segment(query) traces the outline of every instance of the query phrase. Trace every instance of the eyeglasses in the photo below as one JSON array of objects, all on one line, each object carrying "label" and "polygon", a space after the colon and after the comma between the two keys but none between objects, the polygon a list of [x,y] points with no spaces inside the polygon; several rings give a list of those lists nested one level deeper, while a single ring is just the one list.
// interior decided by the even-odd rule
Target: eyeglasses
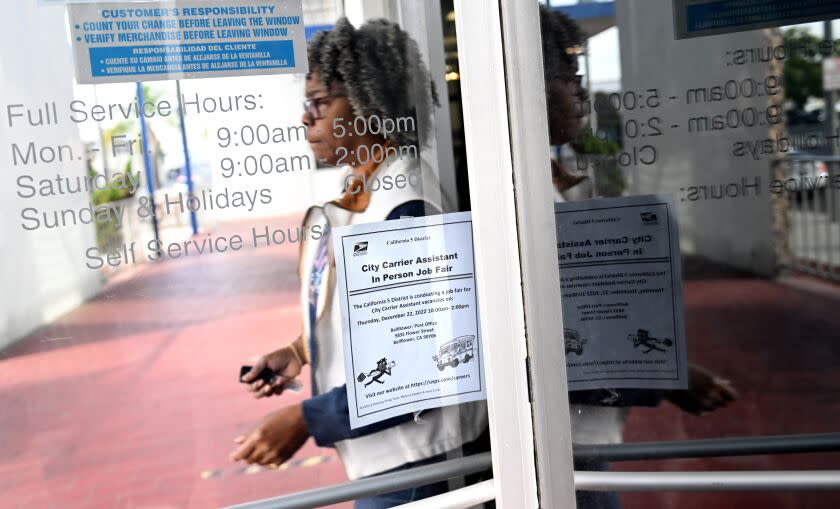
[{"label": "eyeglasses", "polygon": [[303,102],[304,111],[308,113],[312,118],[314,120],[318,120],[324,118],[323,106],[327,105],[334,98],[343,96],[343,94],[333,94],[327,95],[321,97],[308,99]]}]

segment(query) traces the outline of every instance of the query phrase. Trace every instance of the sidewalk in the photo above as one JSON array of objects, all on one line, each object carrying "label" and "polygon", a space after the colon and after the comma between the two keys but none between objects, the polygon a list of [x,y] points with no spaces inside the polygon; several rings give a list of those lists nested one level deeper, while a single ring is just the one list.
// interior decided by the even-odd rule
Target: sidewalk
[{"label": "sidewalk", "polygon": [[[235,435],[245,432],[270,410],[302,400],[307,394],[292,394],[266,400],[254,400],[237,381],[239,368],[251,356],[269,351],[293,339],[299,332],[297,265],[298,245],[294,244],[145,264],[123,281],[112,281],[99,296],[0,353],[0,499],[0,508],[51,509],[138,508],[151,509],[211,508],[328,485],[346,480],[334,450],[317,448],[311,441],[280,471],[250,468],[228,461]],[[299,218],[280,218],[283,226],[297,226]],[[234,232],[249,233],[249,225],[228,226]]]},{"label": "sidewalk", "polygon": [[[296,243],[221,255],[216,254],[145,265],[128,277],[110,283],[99,296],[0,354],[0,509],[123,509],[160,509],[211,508],[343,482],[343,470],[332,450],[318,448],[310,441],[289,463],[277,471],[245,467],[227,460],[234,438],[278,406],[302,400],[307,394],[292,394],[268,400],[253,400],[236,381],[240,364],[292,339],[299,331]],[[840,300],[714,267],[689,265],[686,271],[686,311],[690,360],[733,380],[742,397],[725,410],[700,418],[683,414],[667,403],[652,409],[634,409],[627,424],[626,441],[638,441],[838,431],[840,420],[840,376],[835,366],[840,356]],[[625,509],[840,508],[840,493],[630,493],[622,495]],[[714,470],[839,468],[840,454],[799,455],[624,463],[614,466],[619,470]],[[245,234],[250,228],[244,225],[229,225],[224,228]],[[281,218],[279,225],[297,225],[297,218]]]}]

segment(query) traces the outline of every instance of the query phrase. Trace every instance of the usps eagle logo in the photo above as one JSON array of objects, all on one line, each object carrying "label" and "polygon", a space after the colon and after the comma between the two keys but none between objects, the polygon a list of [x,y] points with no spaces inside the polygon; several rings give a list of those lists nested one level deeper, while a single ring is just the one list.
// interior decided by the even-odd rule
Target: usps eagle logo
[{"label": "usps eagle logo", "polygon": [[354,245],[353,256],[359,256],[367,254],[368,244],[367,240],[362,242],[359,242]]},{"label": "usps eagle logo", "polygon": [[654,212],[641,212],[640,215],[642,223],[646,225],[654,225],[659,223],[657,214]]}]

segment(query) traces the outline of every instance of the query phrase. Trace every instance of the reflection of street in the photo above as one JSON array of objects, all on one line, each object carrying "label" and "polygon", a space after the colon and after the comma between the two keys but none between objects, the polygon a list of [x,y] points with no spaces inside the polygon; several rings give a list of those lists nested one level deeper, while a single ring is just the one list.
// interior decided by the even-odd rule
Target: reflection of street
[{"label": "reflection of street", "polygon": [[[834,297],[801,291],[772,281],[741,276],[690,263],[686,272],[685,297],[689,359],[730,379],[739,391],[739,399],[726,408],[701,417],[690,416],[667,404],[654,409],[633,409],[626,427],[626,442],[807,433],[836,432],[840,416],[840,379],[836,367],[840,347],[837,342],[837,332],[840,328],[840,286],[829,291]],[[833,508],[840,506],[840,494],[813,492],[743,493],[638,493],[621,495],[625,509],[676,508],[684,509]],[[840,462],[840,453],[720,458],[622,463],[615,464],[616,470],[727,470],[832,469]]]},{"label": "reflection of street", "polygon": [[[345,480],[343,469],[331,449],[320,449],[310,442],[281,470],[248,469],[227,460],[236,435],[247,430],[257,418],[284,403],[304,398],[307,394],[288,394],[279,399],[253,400],[236,380],[239,368],[249,357],[277,347],[299,331],[297,264],[297,244],[246,250],[232,254],[193,257],[160,263],[147,263],[131,274],[117,276],[98,297],[0,353],[0,494],[0,508],[210,508],[322,486]],[[248,233],[252,224],[225,225],[225,233]],[[282,226],[296,225],[300,218],[281,218]]]},{"label": "reflection of street", "polygon": [[817,206],[812,203],[803,205],[801,209],[788,211],[788,215],[790,223],[790,243],[792,255],[802,263],[808,265],[816,263],[822,265],[830,265],[834,267],[840,267],[840,222],[829,221],[829,214],[820,212]]}]

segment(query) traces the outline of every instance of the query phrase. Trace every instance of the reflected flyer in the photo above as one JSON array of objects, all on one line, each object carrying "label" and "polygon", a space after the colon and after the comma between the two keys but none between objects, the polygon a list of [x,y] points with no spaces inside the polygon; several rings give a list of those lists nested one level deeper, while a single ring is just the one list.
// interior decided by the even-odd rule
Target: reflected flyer
[{"label": "reflected flyer", "polygon": [[588,200],[579,202],[555,204],[558,261],[560,268],[565,347],[569,390],[622,388],[681,389],[687,388],[687,367],[682,289],[682,270],[674,203],[669,195],[651,195]]}]

